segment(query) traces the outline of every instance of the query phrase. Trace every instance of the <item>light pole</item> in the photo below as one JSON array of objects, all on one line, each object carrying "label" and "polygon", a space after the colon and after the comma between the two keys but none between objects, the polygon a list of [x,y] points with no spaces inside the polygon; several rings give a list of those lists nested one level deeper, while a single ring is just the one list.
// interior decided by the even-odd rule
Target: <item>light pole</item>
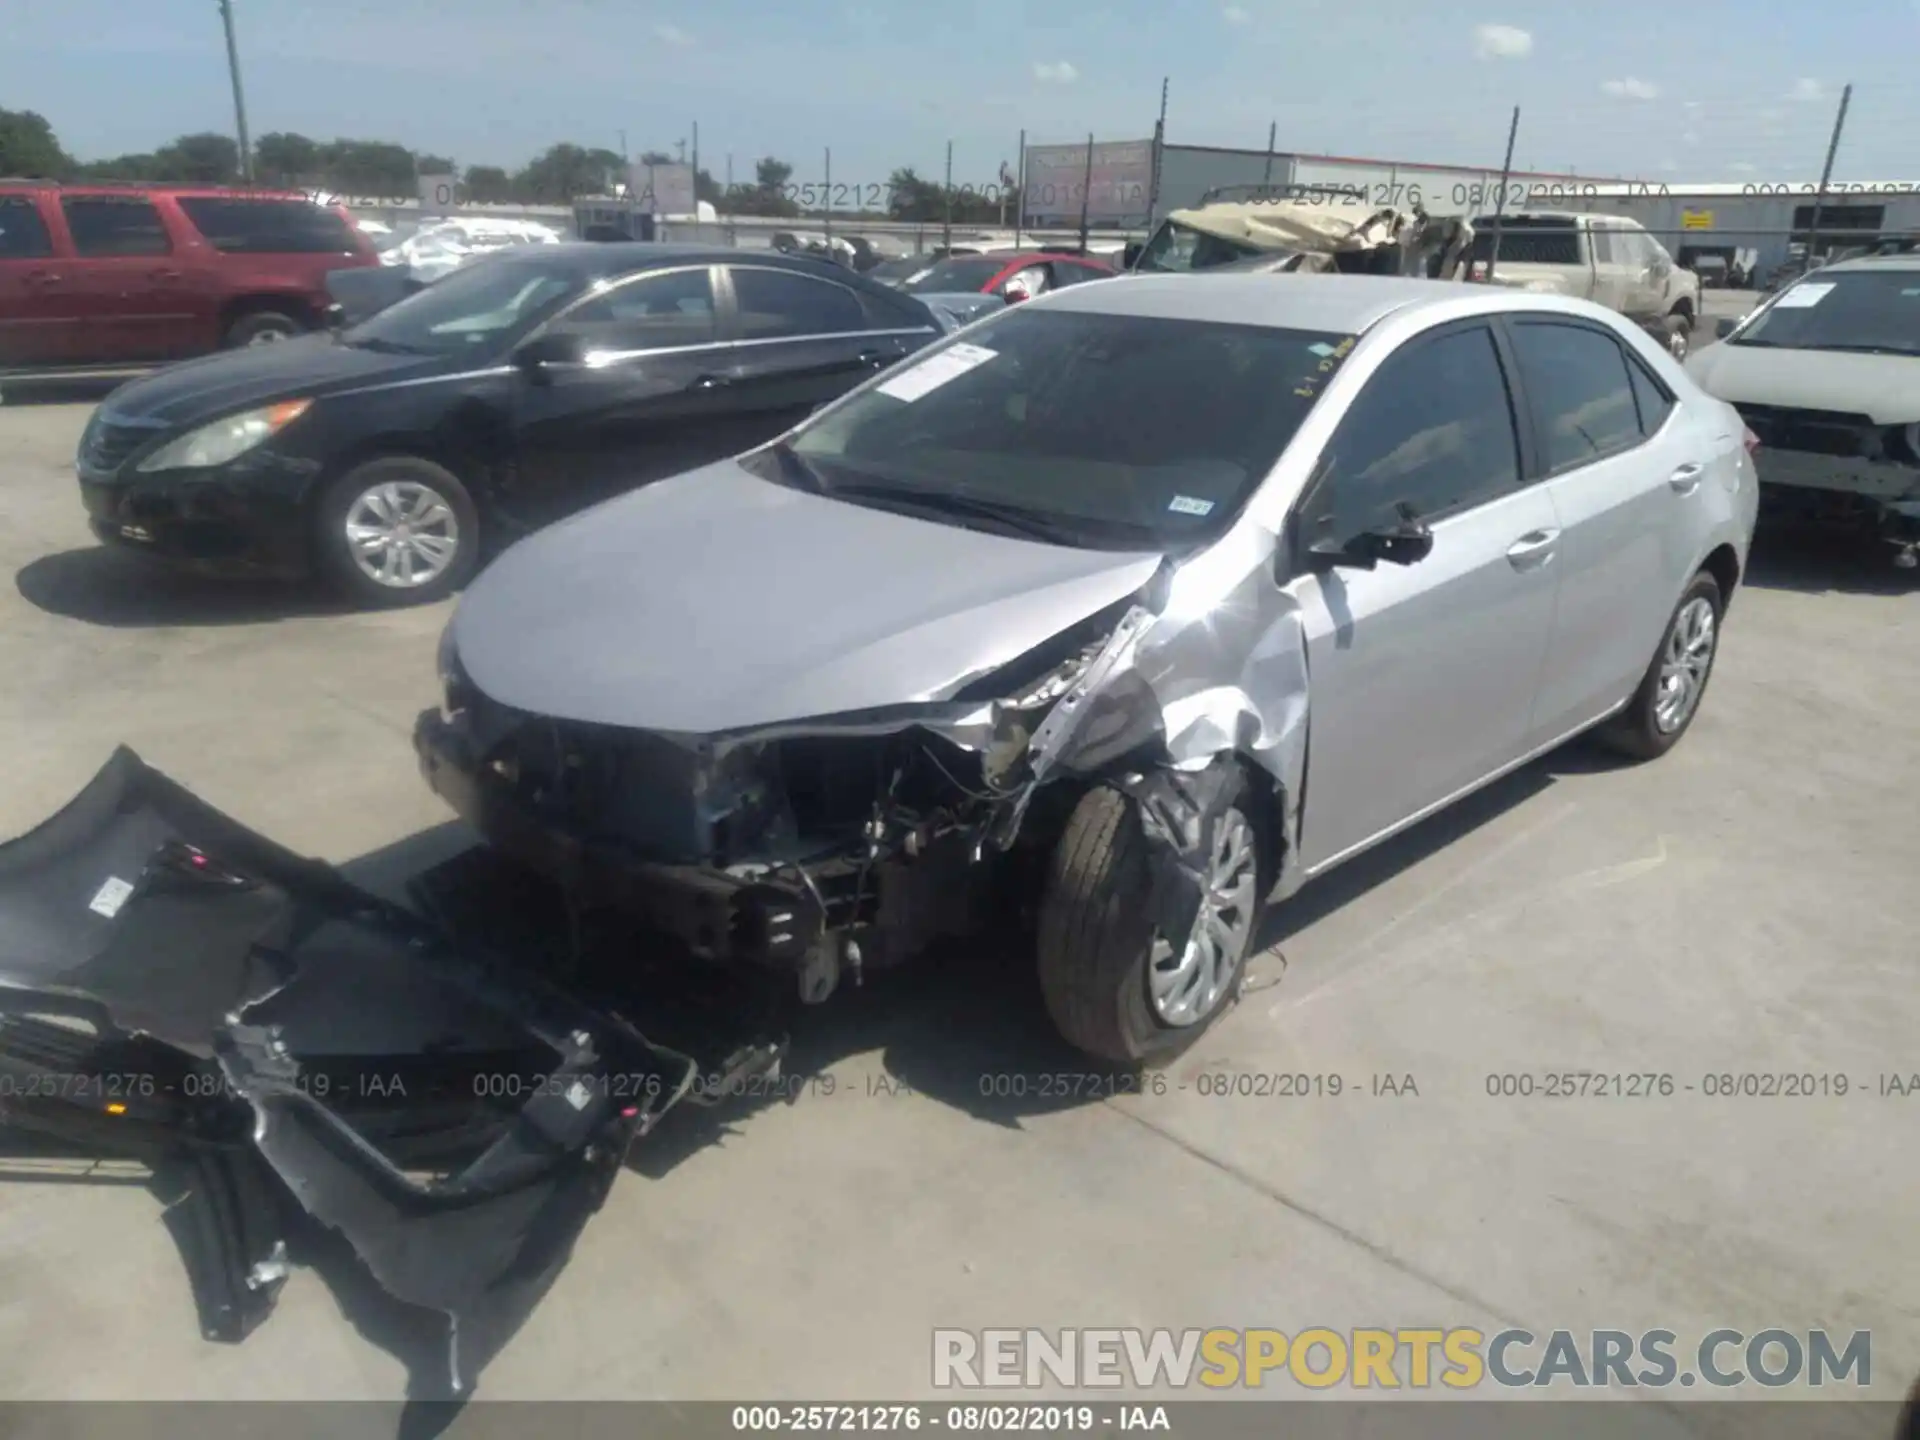
[{"label": "light pole", "polygon": [[225,36],[237,123],[240,165],[243,179],[249,187],[254,182],[254,169],[247,124],[241,75],[232,10],[232,0],[218,0]]}]

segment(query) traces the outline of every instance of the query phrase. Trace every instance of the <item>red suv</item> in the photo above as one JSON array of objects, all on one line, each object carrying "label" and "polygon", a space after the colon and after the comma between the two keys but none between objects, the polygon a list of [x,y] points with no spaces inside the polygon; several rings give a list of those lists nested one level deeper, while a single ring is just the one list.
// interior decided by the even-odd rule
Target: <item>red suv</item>
[{"label": "red suv", "polygon": [[237,346],[277,340],[320,326],[329,302],[324,277],[334,269],[378,264],[376,252],[342,207],[322,205],[298,193],[192,188],[0,182],[0,369],[35,372],[141,367]]}]

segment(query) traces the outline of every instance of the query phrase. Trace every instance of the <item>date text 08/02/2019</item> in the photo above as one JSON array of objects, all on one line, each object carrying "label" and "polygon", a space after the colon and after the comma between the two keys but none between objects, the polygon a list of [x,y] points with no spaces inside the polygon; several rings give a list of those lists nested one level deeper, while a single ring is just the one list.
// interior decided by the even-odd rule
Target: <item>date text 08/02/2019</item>
[{"label": "date text 08/02/2019", "polygon": [[957,1433],[1040,1433],[1149,1430],[1168,1431],[1172,1428],[1164,1405],[1131,1403],[1094,1405],[1053,1403],[946,1405],[910,1403],[802,1404],[753,1404],[734,1406],[729,1417],[732,1430],[744,1432],[795,1432],[818,1433],[951,1431]]}]

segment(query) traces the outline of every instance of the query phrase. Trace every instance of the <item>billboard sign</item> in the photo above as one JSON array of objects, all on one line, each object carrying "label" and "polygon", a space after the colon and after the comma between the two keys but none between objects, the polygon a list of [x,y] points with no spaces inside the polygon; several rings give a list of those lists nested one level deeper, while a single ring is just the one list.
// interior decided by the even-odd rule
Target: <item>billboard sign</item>
[{"label": "billboard sign", "polygon": [[1024,153],[1025,179],[1022,208],[1029,224],[1079,224],[1085,196],[1085,212],[1090,223],[1140,223],[1148,218],[1152,182],[1153,144],[1152,140],[1082,144],[1029,146]]},{"label": "billboard sign", "polygon": [[691,166],[684,164],[666,164],[650,165],[644,162],[633,162],[629,174],[629,194],[638,209],[656,216],[692,216],[696,210],[694,175]]}]

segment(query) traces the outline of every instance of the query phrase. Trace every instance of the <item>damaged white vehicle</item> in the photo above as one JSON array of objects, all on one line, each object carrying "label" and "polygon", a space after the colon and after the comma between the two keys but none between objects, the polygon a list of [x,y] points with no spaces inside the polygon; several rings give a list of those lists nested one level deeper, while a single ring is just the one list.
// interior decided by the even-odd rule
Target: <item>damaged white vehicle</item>
[{"label": "damaged white vehicle", "polygon": [[1144,243],[1128,247],[1124,266],[1135,273],[1187,273],[1224,268],[1278,273],[1359,273],[1463,280],[1475,231],[1459,217],[1431,217],[1418,207],[1411,211],[1376,206],[1342,188],[1282,185],[1229,187],[1208,192],[1197,207],[1170,211]]},{"label": "damaged white vehicle", "polygon": [[1069,1041],[1106,1061],[1137,1063],[1182,1048],[1235,998],[1264,902],[1594,725],[1634,756],[1660,755],[1692,724],[1745,560],[1758,487],[1741,423],[1626,320],[1584,302],[1411,279],[1215,275],[1072,287],[993,316],[845,396],[773,445],[645,487],[517,544],[471,587],[442,640],[443,706],[420,716],[415,741],[428,782],[495,845],[563,883],[580,907],[615,906],[705,958],[786,971],[807,1001],[995,916],[1027,915],[1048,1010]]}]

